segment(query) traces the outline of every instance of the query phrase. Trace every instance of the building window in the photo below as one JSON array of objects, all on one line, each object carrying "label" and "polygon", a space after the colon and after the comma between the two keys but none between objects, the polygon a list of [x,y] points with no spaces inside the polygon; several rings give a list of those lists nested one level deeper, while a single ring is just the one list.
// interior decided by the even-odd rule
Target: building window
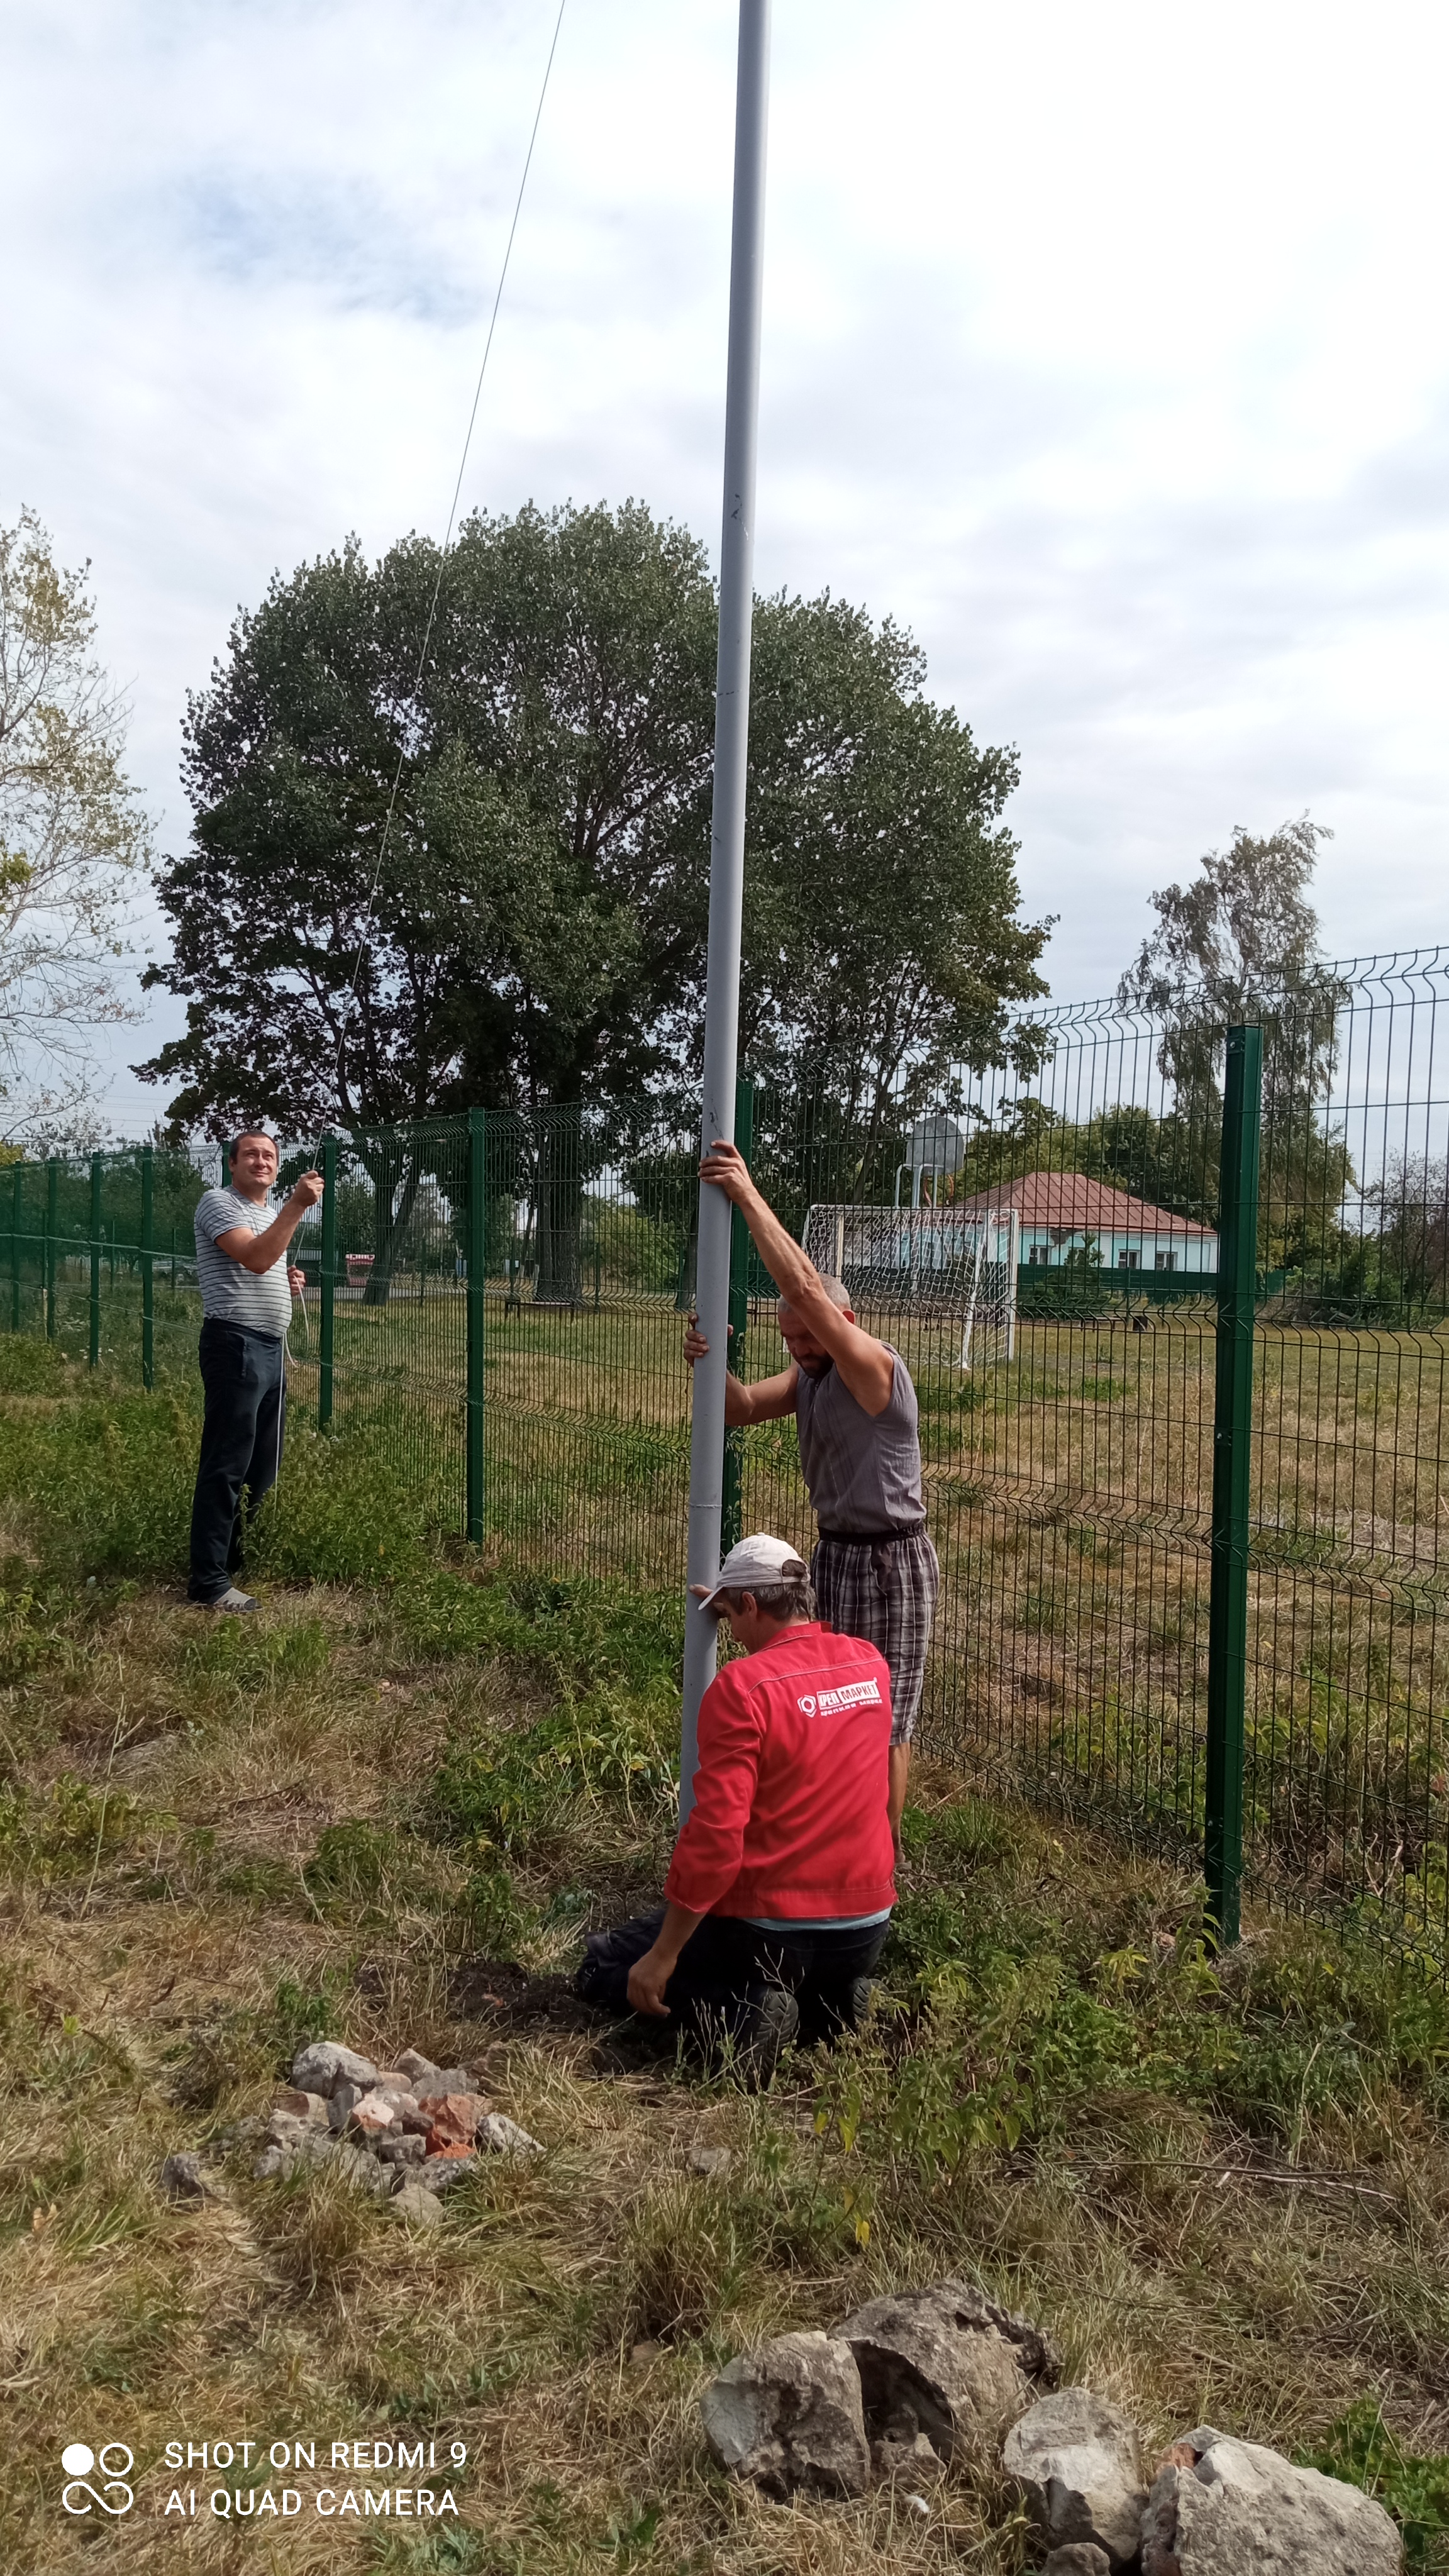
[{"label": "building window", "polygon": [[1137,1250],[1124,1250],[1119,1253],[1117,1266],[1125,1270],[1136,1270],[1140,1265],[1140,1256]]},{"label": "building window", "polygon": [[1045,1245],[1031,1245],[1028,1251],[1028,1266],[1049,1266],[1050,1256],[1049,1247]]},{"label": "building window", "polygon": [[1178,1265],[1178,1258],[1176,1252],[1165,1252],[1159,1251],[1155,1254],[1154,1264],[1156,1271],[1174,1271]]}]

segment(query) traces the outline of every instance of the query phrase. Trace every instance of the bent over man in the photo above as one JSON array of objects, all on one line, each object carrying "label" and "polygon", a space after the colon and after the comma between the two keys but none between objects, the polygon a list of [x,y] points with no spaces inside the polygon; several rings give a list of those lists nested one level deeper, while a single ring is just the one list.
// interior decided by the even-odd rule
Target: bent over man
[{"label": "bent over man", "polygon": [[292,1293],[303,1285],[303,1273],[287,1266],[286,1250],[303,1216],[323,1195],[322,1174],[304,1172],[279,1211],[269,1217],[268,1202],[278,1169],[278,1149],[269,1134],[242,1131],[229,1148],[230,1186],[205,1191],[195,1211],[195,1245],[203,1312],[199,1358],[205,1398],[204,1421],[191,1524],[189,1598],[199,1606],[223,1612],[250,1613],[257,1603],[232,1581],[241,1561],[243,1492],[253,1514],[277,1478],[282,1452],[285,1400],[285,1338],[291,1321]]},{"label": "bent over man", "polygon": [[[779,1323],[791,1365],[775,1376],[747,1385],[731,1374],[727,1377],[725,1419],[733,1427],[795,1415],[802,1472],[820,1530],[809,1573],[822,1618],[836,1633],[867,1639],[889,1665],[892,1692],[891,1821],[897,1837],[939,1583],[939,1564],[927,1532],[915,1392],[902,1355],[857,1325],[843,1282],[820,1274],[756,1189],[736,1147],[717,1142],[701,1164],[701,1176],[721,1188],[743,1215],[762,1260],[780,1288]],[[683,1346],[692,1366],[709,1346],[692,1323]]]},{"label": "bent over man", "polygon": [[867,1979],[879,1958],[895,1897],[892,1836],[888,1814],[890,1681],[883,1657],[856,1637],[831,1635],[819,1622],[804,1564],[786,1542],[758,1533],[729,1551],[715,1589],[694,1588],[708,1611],[727,1622],[744,1655],[717,1674],[700,1702],[694,1804],[678,1838],[665,1884],[666,1906],[651,1943],[627,1976],[628,2002],[645,2016],[675,2016],[704,2040],[728,2037],[759,2053],[797,2033],[806,2045],[855,2026]]}]

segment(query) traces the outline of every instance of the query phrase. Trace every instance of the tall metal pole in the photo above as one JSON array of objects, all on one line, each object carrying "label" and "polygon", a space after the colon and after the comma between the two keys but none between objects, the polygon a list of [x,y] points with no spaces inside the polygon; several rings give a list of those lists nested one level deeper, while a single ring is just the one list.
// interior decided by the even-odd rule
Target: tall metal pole
[{"label": "tall metal pole", "polygon": [[[701,1146],[734,1138],[748,730],[767,113],[770,0],[741,0],[739,30],[706,1008]],[[717,1577],[722,1514],[731,1224],[731,1205],[717,1188],[700,1185],[696,1304],[710,1353],[694,1369],[688,1557],[688,1583],[709,1585]],[[716,1631],[690,1596],[686,1603],[680,1794],[681,1820],[692,1804],[699,1703],[715,1669]]]}]

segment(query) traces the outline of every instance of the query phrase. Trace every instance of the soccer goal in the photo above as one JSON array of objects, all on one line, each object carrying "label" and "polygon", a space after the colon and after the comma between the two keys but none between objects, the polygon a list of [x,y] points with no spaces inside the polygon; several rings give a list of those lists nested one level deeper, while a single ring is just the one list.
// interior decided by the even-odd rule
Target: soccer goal
[{"label": "soccer goal", "polygon": [[911,1208],[817,1203],[808,1210],[802,1246],[819,1271],[842,1278],[858,1310],[916,1312],[942,1320],[961,1319],[960,1365],[963,1370],[1014,1357],[1019,1220],[1016,1210],[958,1212],[952,1206]]}]

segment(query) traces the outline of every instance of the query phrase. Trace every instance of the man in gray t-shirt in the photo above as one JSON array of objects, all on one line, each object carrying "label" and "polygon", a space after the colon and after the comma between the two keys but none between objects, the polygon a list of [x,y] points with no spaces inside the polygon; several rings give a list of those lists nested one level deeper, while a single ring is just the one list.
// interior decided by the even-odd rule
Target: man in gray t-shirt
[{"label": "man in gray t-shirt", "polygon": [[200,1606],[230,1612],[252,1611],[256,1601],[233,1583],[241,1558],[244,1495],[253,1514],[280,1471],[285,1411],[285,1337],[290,1323],[293,1291],[302,1286],[302,1273],[287,1266],[287,1248],[302,1217],[322,1196],[322,1175],[304,1172],[278,1212],[267,1205],[278,1168],[277,1146],[269,1135],[249,1129],[229,1147],[230,1184],[205,1192],[195,1212],[195,1244],[203,1313],[199,1358],[205,1393],[205,1414],[191,1524],[189,1597]]},{"label": "man in gray t-shirt", "polygon": [[[727,1376],[725,1418],[729,1426],[796,1417],[802,1471],[821,1533],[809,1568],[822,1619],[838,1633],[861,1637],[877,1647],[891,1672],[890,1818],[898,1846],[911,1739],[919,1706],[939,1584],[939,1566],[926,1527],[916,1394],[901,1354],[857,1325],[842,1281],[822,1277],[759,1193],[737,1148],[717,1142],[701,1164],[701,1178],[721,1188],[744,1218],[763,1262],[780,1288],[779,1322],[791,1365],[778,1375],[748,1384]],[[691,1319],[683,1347],[691,1366],[709,1347]]]}]

